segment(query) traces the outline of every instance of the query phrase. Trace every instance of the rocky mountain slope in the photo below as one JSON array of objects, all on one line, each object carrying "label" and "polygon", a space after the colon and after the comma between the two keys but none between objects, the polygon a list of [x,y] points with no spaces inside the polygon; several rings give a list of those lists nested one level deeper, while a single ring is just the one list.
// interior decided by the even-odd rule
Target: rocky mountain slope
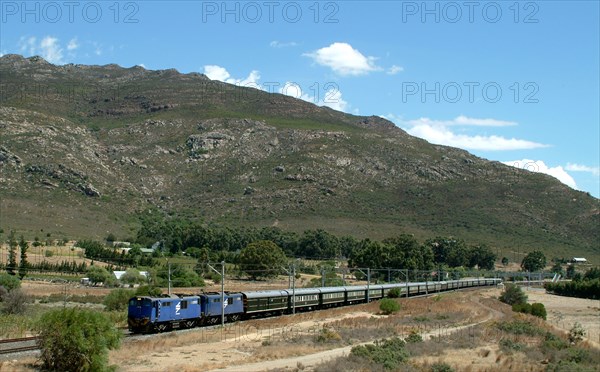
[{"label": "rocky mountain slope", "polygon": [[0,76],[2,84],[0,115],[1,228],[76,236],[103,237],[110,231],[124,238],[136,229],[136,213],[153,206],[168,213],[234,225],[277,226],[297,230],[322,227],[334,233],[381,238],[405,231],[426,238],[440,234],[459,236],[471,242],[483,242],[508,252],[540,248],[565,256],[577,254],[599,256],[600,216],[598,200],[585,193],[572,190],[549,176],[535,174],[482,159],[458,149],[430,144],[409,135],[381,117],[356,117],[289,97],[212,81],[200,74],[181,74],[174,70],[150,71],[137,67],[65,65],[56,67],[40,58],[7,55],[0,58]]}]

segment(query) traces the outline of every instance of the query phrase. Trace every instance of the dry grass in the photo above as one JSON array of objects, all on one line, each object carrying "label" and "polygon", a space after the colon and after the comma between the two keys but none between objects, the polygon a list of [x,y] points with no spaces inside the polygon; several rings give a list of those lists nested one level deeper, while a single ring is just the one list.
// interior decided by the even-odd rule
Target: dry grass
[{"label": "dry grass", "polygon": [[[442,335],[444,329],[470,322],[481,317],[481,313],[468,298],[473,295],[468,293],[449,293],[436,298],[399,299],[401,311],[391,316],[378,316],[379,306],[377,302],[313,312],[300,313],[295,315],[252,320],[229,325],[224,330],[200,329],[189,332],[161,335],[127,343],[120,350],[111,353],[111,362],[132,370],[152,366],[165,369],[169,366],[163,362],[176,357],[178,367],[174,370],[192,370],[216,368],[231,365],[242,359],[245,363],[279,359],[312,354],[320,351],[397,335],[407,336],[411,332],[425,333],[435,331]],[[144,355],[144,358],[131,358],[132,355]],[[201,355],[206,356],[198,361]]]}]

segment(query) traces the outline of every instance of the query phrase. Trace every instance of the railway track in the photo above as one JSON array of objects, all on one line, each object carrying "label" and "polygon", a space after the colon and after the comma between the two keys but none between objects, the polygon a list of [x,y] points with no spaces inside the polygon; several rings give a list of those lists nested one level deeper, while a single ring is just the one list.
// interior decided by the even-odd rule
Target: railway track
[{"label": "railway track", "polygon": [[10,339],[6,339],[0,340],[0,355],[5,355],[18,353],[22,352],[39,350],[39,349],[36,343],[38,337],[35,336],[33,337],[16,338]]}]

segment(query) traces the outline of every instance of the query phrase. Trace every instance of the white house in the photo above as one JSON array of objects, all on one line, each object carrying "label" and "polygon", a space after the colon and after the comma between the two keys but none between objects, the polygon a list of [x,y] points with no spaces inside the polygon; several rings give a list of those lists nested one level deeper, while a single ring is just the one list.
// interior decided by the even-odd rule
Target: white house
[{"label": "white house", "polygon": [[[117,280],[120,280],[122,276],[127,272],[125,271],[113,271],[113,274]],[[146,278],[149,278],[149,273],[145,271],[140,271],[139,273]]]}]

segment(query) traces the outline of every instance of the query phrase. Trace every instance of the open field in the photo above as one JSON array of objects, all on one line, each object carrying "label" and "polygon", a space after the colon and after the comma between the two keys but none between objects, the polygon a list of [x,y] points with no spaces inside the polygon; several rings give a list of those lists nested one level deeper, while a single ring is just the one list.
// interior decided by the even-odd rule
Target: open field
[{"label": "open field", "polygon": [[[27,251],[27,261],[32,264],[36,264],[41,262],[46,261],[52,264],[58,264],[64,261],[80,264],[84,262],[89,266],[93,260],[84,258],[84,250],[74,246],[75,242],[71,241],[62,246],[54,245],[33,247],[31,243]],[[0,244],[0,262],[4,263],[8,262],[8,256],[9,248],[7,244]],[[20,248],[17,248],[17,263],[20,263]],[[105,266],[108,264],[98,261],[94,261],[94,264]]]}]

